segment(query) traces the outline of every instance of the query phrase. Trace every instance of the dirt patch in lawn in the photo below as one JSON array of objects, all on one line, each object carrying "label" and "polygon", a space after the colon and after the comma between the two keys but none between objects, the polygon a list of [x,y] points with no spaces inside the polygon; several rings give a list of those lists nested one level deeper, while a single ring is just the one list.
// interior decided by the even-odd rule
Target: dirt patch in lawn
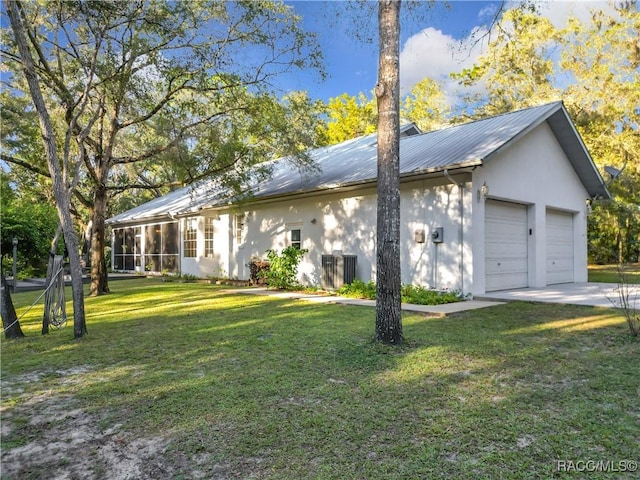
[{"label": "dirt patch in lawn", "polygon": [[[35,394],[22,393],[31,389],[28,384],[40,379],[44,374],[31,374],[2,382],[3,401],[8,396],[18,400],[13,407],[2,406],[2,479],[37,479],[44,478],[61,480],[90,479],[151,479],[171,477],[172,468],[164,462],[163,453],[168,445],[168,439],[163,437],[131,438],[120,423],[104,427],[105,421],[100,416],[90,415],[85,412],[77,399],[70,395],[56,395],[46,391]],[[62,381],[69,382],[77,381],[77,375],[88,373],[88,367],[82,367],[55,374],[67,376]]]}]

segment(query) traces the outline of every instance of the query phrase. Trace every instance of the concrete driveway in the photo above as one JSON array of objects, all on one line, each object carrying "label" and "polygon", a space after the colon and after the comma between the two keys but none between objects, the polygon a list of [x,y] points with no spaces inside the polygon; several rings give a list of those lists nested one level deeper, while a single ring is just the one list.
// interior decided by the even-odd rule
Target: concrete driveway
[{"label": "concrete driveway", "polygon": [[[515,300],[550,303],[571,304],[605,307],[621,307],[617,284],[607,283],[578,283],[576,284],[564,284],[549,286],[541,288],[526,288],[494,292],[490,292],[485,295],[475,298],[502,300]],[[627,288],[630,307],[640,310],[640,285],[630,285]]]}]

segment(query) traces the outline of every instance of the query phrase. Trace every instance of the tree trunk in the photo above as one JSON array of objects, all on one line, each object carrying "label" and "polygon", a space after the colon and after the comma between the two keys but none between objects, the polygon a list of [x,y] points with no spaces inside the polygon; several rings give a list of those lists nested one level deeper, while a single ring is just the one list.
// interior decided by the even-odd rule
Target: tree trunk
[{"label": "tree trunk", "polygon": [[[45,285],[47,288],[50,284],[54,274],[53,269],[54,259],[57,252],[57,248],[59,239],[62,233],[62,229],[60,223],[57,228],[53,239],[51,243],[50,253],[48,263]],[[43,316],[42,329],[41,334],[45,335],[49,333],[49,328],[50,322],[49,313],[50,309],[45,306]]]},{"label": "tree trunk", "polygon": [[10,288],[2,271],[0,275],[1,279],[0,281],[1,299],[2,299],[0,311],[5,338],[10,339],[17,339],[25,336],[21,329],[19,322],[12,300],[10,293]]},{"label": "tree trunk", "polygon": [[34,106],[37,112],[45,150],[47,162],[53,186],[55,201],[69,257],[72,282],[72,289],[74,313],[74,338],[80,338],[87,332],[84,307],[84,296],[82,282],[82,272],[77,239],[71,217],[70,210],[70,192],[67,186],[67,182],[60,166],[52,123],[42,93],[18,8],[18,2],[11,0],[5,0],[6,8],[19,52],[24,72]]},{"label": "tree trunk", "polygon": [[105,246],[105,222],[107,207],[107,193],[106,189],[98,187],[95,194],[91,222],[92,223],[91,230],[90,252],[91,258],[91,277],[90,296],[98,296],[104,294],[109,293],[108,282],[108,273],[104,256]]},{"label": "tree trunk", "polygon": [[399,42],[400,28],[399,23],[400,1],[390,0],[379,1],[379,78],[375,90],[378,106],[378,143],[377,147],[378,161],[377,208],[377,261],[376,284],[377,291],[376,314],[376,340],[389,344],[400,344],[402,339],[400,243],[399,139]]}]

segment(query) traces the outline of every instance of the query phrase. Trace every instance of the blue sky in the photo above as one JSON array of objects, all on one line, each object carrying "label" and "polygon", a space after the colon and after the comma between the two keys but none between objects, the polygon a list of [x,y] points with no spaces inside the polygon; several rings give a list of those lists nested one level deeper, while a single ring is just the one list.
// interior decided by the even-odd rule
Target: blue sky
[{"label": "blue sky", "polygon": [[[453,96],[454,83],[448,80],[449,73],[471,66],[473,62],[487,47],[480,44],[470,47],[469,37],[472,32],[482,32],[502,2],[480,1],[450,1],[436,3],[432,9],[419,9],[412,12],[404,10],[401,19],[401,89],[404,94],[416,83],[426,76],[445,82],[445,89]],[[291,90],[308,90],[311,97],[326,100],[344,93],[355,95],[360,92],[370,93],[377,80],[377,42],[368,43],[355,38],[355,31],[367,33],[375,39],[377,34],[377,12],[375,3],[370,3],[372,11],[360,13],[357,21],[345,2],[305,1],[287,1],[303,19],[305,30],[316,33],[323,52],[328,78],[323,82],[315,75],[299,73],[283,80],[282,87]],[[607,2],[578,0],[570,1],[556,1],[541,3],[540,10],[557,25],[562,25],[570,13],[585,18],[590,8],[604,6]]]}]

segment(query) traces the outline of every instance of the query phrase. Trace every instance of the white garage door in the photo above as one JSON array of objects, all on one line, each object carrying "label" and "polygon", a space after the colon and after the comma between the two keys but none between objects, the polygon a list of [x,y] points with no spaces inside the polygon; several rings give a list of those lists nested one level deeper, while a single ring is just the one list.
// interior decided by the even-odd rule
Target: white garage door
[{"label": "white garage door", "polygon": [[486,291],[492,291],[528,287],[528,240],[527,207],[523,205],[501,201],[487,200],[485,208],[485,287]]},{"label": "white garage door", "polygon": [[546,264],[547,284],[570,283],[574,281],[574,255],[573,232],[573,214],[554,210],[547,210],[546,217],[546,247],[547,257]]}]

